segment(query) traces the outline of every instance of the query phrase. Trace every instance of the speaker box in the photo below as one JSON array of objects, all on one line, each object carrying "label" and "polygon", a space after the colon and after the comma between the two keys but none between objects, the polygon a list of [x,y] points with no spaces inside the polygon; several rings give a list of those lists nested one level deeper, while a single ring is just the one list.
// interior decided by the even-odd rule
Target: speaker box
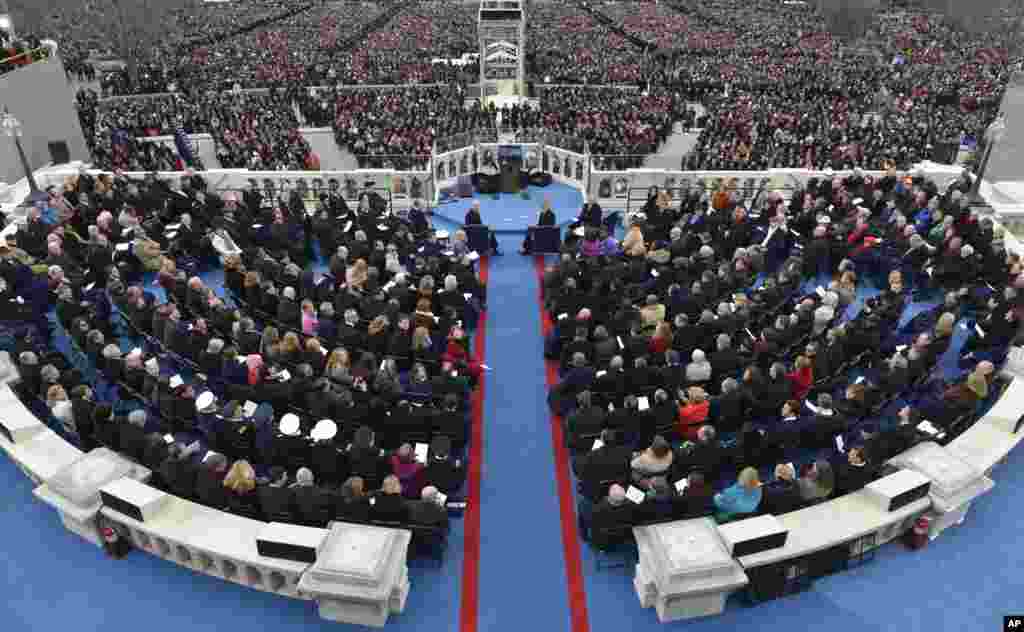
[{"label": "speaker box", "polygon": [[325,529],[290,524],[271,522],[261,529],[256,541],[257,550],[260,556],[284,559],[298,562],[311,563],[316,561],[318,548],[328,533]]},{"label": "speaker box", "polygon": [[876,504],[884,511],[894,511],[927,496],[930,490],[931,480],[912,470],[904,469],[884,477],[869,484],[864,487],[867,497]]},{"label": "speaker box", "polygon": [[124,477],[111,482],[100,489],[100,497],[103,505],[139,522],[145,522],[159,512],[170,497],[168,494],[130,478]]},{"label": "speaker box", "polygon": [[763,515],[726,524],[719,527],[719,531],[731,555],[737,558],[784,546],[788,536],[788,531],[773,515]]},{"label": "speaker box", "polygon": [[70,162],[70,152],[66,141],[56,141],[47,143],[52,162],[55,165],[65,164]]}]

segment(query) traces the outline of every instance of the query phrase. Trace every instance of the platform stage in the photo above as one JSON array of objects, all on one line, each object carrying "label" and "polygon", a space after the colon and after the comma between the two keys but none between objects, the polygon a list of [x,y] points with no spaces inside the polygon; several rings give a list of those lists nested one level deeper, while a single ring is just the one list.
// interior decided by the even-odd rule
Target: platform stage
[{"label": "platform stage", "polygon": [[535,223],[543,203],[545,196],[549,197],[559,225],[564,226],[577,217],[583,203],[583,194],[574,187],[558,183],[553,183],[546,187],[530,186],[525,192],[529,195],[529,199],[523,199],[523,193],[476,194],[471,198],[463,198],[436,206],[434,210],[435,218],[451,224],[462,225],[465,214],[474,200],[480,201],[481,215],[484,222],[498,232],[525,232],[527,227]]}]

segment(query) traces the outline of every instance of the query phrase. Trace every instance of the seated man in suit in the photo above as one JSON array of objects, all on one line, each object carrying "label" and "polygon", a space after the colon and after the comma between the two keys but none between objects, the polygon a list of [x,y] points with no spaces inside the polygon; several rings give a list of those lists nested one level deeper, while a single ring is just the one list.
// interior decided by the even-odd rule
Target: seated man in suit
[{"label": "seated man in suit", "polygon": [[371,498],[371,504],[369,516],[372,521],[393,522],[404,523],[409,520],[409,508],[406,501],[402,496],[401,484],[397,476],[391,475],[384,478],[380,491]]},{"label": "seated man in suit", "polygon": [[[187,449],[178,443],[172,443],[167,447],[166,458],[159,468],[159,474],[165,488],[169,493],[188,500],[194,494],[197,475],[197,467],[189,460],[194,450]],[[197,449],[199,444],[194,444]]]},{"label": "seated man in suit", "polygon": [[820,393],[817,399],[817,406],[808,402],[805,404],[813,414],[808,420],[806,425],[801,429],[801,441],[804,447],[811,448],[826,448],[831,446],[835,436],[843,433],[846,428],[846,418],[838,411],[834,409],[831,395],[827,393]]},{"label": "seated man in suit", "polygon": [[917,442],[918,434],[916,427],[921,421],[920,413],[909,406],[904,406],[898,411],[895,425],[878,433],[869,439],[864,447],[866,459],[874,463],[884,463],[893,457],[910,448]]},{"label": "seated man in suit", "polygon": [[621,434],[610,428],[601,432],[600,443],[595,442],[595,448],[588,452],[578,455],[574,462],[574,470],[578,477],[582,494],[596,502],[603,492],[602,484],[608,481],[627,481],[630,475],[630,461],[634,455],[631,447],[623,443]]},{"label": "seated man in suit", "polygon": [[417,501],[411,501],[407,503],[409,512],[409,520],[412,524],[443,528],[447,531],[449,524],[447,509],[441,504],[438,489],[432,486],[425,486],[421,492],[421,499]]},{"label": "seated man in suit", "polygon": [[[472,205],[465,215],[464,222],[464,226],[478,226],[483,225],[482,218],[480,214],[480,206],[479,201],[474,201]],[[500,256],[503,254],[500,251],[496,236],[492,229],[489,233],[491,251],[496,256]]]},{"label": "seated man in suit", "polygon": [[212,452],[207,454],[197,474],[195,491],[193,496],[196,501],[211,508],[224,509],[227,500],[226,489],[223,484],[224,479],[228,470],[228,459],[222,454]]},{"label": "seated man in suit", "polygon": [[313,472],[309,468],[302,467],[297,470],[294,484],[289,489],[293,492],[296,514],[303,525],[323,528],[332,519],[337,502],[335,494],[329,489],[316,484]]},{"label": "seated man in suit", "polygon": [[673,518],[678,519],[685,519],[711,515],[714,509],[713,499],[714,491],[703,473],[695,470],[690,472],[686,477],[687,483],[682,493],[677,495],[674,501]]},{"label": "seated man in suit", "polygon": [[125,423],[119,425],[119,446],[122,453],[137,461],[141,461],[144,455],[146,434],[144,429],[147,421],[147,414],[145,410],[138,409],[129,413]]},{"label": "seated man in suit", "polygon": [[627,528],[635,522],[635,512],[637,505],[627,500],[624,488],[618,484],[612,484],[609,489],[607,497],[598,503],[594,508],[590,516],[588,528],[589,538],[596,546],[603,547],[611,546],[617,543],[617,538],[612,534],[613,530]]},{"label": "seated man in suit", "polygon": [[877,381],[877,385],[880,396],[884,398],[896,395],[904,391],[908,386],[910,381],[909,366],[907,358],[901,353],[897,352],[888,360],[887,367],[883,367],[879,374]]},{"label": "seated man in suit", "polygon": [[[555,226],[557,222],[557,217],[550,205],[550,201],[546,195],[543,207],[538,216],[536,226],[544,227]],[[531,253],[532,249],[532,234],[528,231],[523,243],[520,254],[526,255]]]},{"label": "seated man in suit", "polygon": [[876,467],[867,461],[867,454],[863,447],[858,446],[850,448],[844,461],[839,463],[834,467],[835,479],[835,496],[853,492],[863,488],[867,484],[874,480],[876,473]]},{"label": "seated man in suit", "polygon": [[422,470],[422,480],[426,486],[434,486],[447,495],[457,492],[462,486],[467,476],[460,460],[455,458],[451,454],[451,440],[443,435],[435,438],[430,443],[427,466]]},{"label": "seated man in suit", "polygon": [[766,513],[773,515],[780,515],[800,508],[803,502],[796,484],[796,471],[791,463],[783,463],[776,466],[774,472],[774,479],[763,486],[763,495],[761,509]]},{"label": "seated man in suit", "polygon": [[269,469],[267,482],[258,486],[256,490],[262,515],[266,521],[287,522],[296,521],[294,502],[294,494],[288,485],[289,478],[286,469],[277,465]]},{"label": "seated man in suit", "polygon": [[587,364],[587,357],[580,353],[575,353],[572,358],[571,366],[559,384],[552,388],[548,398],[553,410],[559,413],[564,413],[577,394],[590,388],[594,380],[595,370]]},{"label": "seated man in suit", "polygon": [[723,380],[721,387],[721,394],[711,400],[710,411],[710,418],[718,430],[722,432],[735,432],[743,424],[746,399],[736,379],[730,377]]},{"label": "seated man in suit", "polygon": [[605,424],[606,414],[603,408],[592,405],[592,396],[590,391],[582,391],[577,397],[577,409],[566,419],[565,426],[567,444],[574,450],[586,450],[590,448],[590,440],[600,434]]}]

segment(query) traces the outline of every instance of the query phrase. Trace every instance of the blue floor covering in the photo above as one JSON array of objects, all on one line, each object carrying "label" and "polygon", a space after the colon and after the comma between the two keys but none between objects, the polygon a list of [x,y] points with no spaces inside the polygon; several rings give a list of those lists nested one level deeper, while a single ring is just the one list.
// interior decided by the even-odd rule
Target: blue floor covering
[{"label": "blue floor covering", "polygon": [[496,200],[493,195],[475,193],[472,198],[464,198],[437,206],[434,214],[452,223],[461,224],[473,201],[480,201],[482,221],[498,233],[514,231],[525,231],[528,226],[535,224],[545,197],[550,199],[552,207],[556,214],[557,225],[565,225],[577,216],[583,201],[582,194],[575,187],[558,183],[554,183],[547,187],[530,186],[528,190],[529,197],[525,199],[519,194],[506,193],[500,194]]},{"label": "blue floor covering", "polygon": [[[995,489],[975,502],[967,521],[921,551],[911,552],[899,544],[886,545],[868,565],[819,580],[810,591],[750,608],[733,599],[724,616],[666,626],[658,622],[653,610],[641,610],[632,587],[632,568],[597,571],[588,549],[583,545],[583,569],[590,629],[596,632],[653,632],[666,629],[730,630],[754,627],[762,632],[896,630],[901,632],[1001,630],[1002,615],[1024,611],[1024,583],[1018,569],[1024,565],[1024,550],[1017,546],[1022,532],[1015,508],[1024,485],[1024,456],[1018,451],[994,471]],[[569,630],[569,610],[550,430],[547,414],[535,274],[531,259],[512,254],[491,260],[486,362],[495,369],[486,378],[481,509],[481,539],[478,631],[564,632]],[[67,534],[52,509],[32,499],[30,483],[8,459],[0,459],[0,482],[6,490],[0,503],[5,544],[0,550],[4,571],[0,585],[0,632],[126,630],[144,627],[147,632],[194,630],[363,630],[320,620],[312,603],[280,598],[195,573],[151,555],[136,553],[121,561],[107,560],[100,551]],[[387,630],[435,632],[459,629],[462,521],[454,520],[448,559],[441,570],[418,564],[410,568],[412,587],[406,613],[389,621]],[[942,364],[950,372],[965,333],[958,328],[956,340]],[[514,253],[522,236],[501,235],[503,251]]]}]

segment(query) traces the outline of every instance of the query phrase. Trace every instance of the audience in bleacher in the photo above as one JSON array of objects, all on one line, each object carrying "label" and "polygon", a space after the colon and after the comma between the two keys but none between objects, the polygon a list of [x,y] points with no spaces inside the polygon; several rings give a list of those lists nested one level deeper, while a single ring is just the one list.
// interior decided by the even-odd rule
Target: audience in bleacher
[{"label": "audience in bleacher", "polygon": [[[19,358],[25,377],[23,393],[32,401],[41,397],[64,433],[84,445],[107,445],[143,462],[159,475],[155,482],[177,495],[249,517],[322,526],[339,517],[447,528],[445,497],[460,493],[465,474],[462,454],[468,438],[468,399],[483,370],[472,358],[468,334],[486,297],[467,256],[446,256],[430,230],[414,237],[402,220],[388,215],[370,196],[352,224],[333,227],[337,252],[330,263],[335,274],[314,275],[303,245],[308,224],[303,198],[251,196],[230,212],[197,175],[167,183],[151,178],[135,182],[121,176],[95,178],[84,173],[68,182],[64,202],[74,212],[61,224],[40,224],[41,242],[24,241],[33,261],[46,261],[37,278],[12,252],[34,228],[8,236],[0,270],[17,295],[36,301],[44,318],[31,321],[42,337],[69,335],[72,359],[50,352],[41,371],[37,354],[27,349]],[[227,237],[245,247],[225,256],[225,296],[220,296],[198,276],[198,267],[221,257],[213,239]],[[155,240],[160,251],[156,280],[167,299],[159,299],[140,284],[145,267],[136,255],[143,238]],[[92,388],[117,401],[118,414],[95,404]],[[82,372],[61,370],[81,362],[96,368],[87,386]],[[51,331],[44,314],[57,298],[57,332]],[[113,232],[112,211],[126,218]],[[332,195],[325,191],[315,204],[330,204]],[[169,448],[163,442],[165,432],[176,438]],[[88,228],[79,237],[76,220]],[[368,495],[367,510],[356,507]],[[123,345],[136,347],[123,356]]]},{"label": "audience in bleacher", "polygon": [[[636,214],[621,243],[623,254],[610,256],[586,248],[586,239],[567,239],[558,265],[546,271],[543,281],[545,306],[553,321],[544,352],[562,366],[549,400],[555,412],[564,416],[564,430],[580,485],[581,528],[601,546],[624,525],[713,513],[709,506],[696,515],[685,502],[668,511],[644,508],[650,500],[685,496],[690,474],[696,472],[717,489],[715,516],[722,521],[757,512],[781,513],[860,489],[873,480],[886,460],[921,439],[948,441],[968,426],[991,395],[996,364],[1019,332],[1017,292],[992,291],[1020,273],[1018,256],[1006,254],[992,230],[979,230],[977,217],[963,204],[959,179],[943,190],[919,175],[904,179],[891,174],[874,182],[857,172],[830,180],[812,179],[788,200],[760,195],[756,213],[747,215],[745,206],[756,193],[729,185],[695,205],[689,202]],[[979,325],[965,345],[975,353],[962,361],[974,369],[949,381],[933,377],[950,344],[954,325],[968,314],[957,302],[964,296]],[[906,257],[910,240],[890,244],[867,237],[886,235],[916,216],[928,232],[936,223],[948,227],[935,251],[918,259]],[[955,245],[957,264],[969,263],[963,275],[940,274],[943,251]],[[915,297],[938,293],[939,301],[905,319]],[[857,286],[867,282],[885,289],[859,303]],[[864,199],[875,199],[876,213],[860,211]],[[717,352],[709,354],[704,341],[714,341]],[[922,207],[937,211],[924,218]]]}]

